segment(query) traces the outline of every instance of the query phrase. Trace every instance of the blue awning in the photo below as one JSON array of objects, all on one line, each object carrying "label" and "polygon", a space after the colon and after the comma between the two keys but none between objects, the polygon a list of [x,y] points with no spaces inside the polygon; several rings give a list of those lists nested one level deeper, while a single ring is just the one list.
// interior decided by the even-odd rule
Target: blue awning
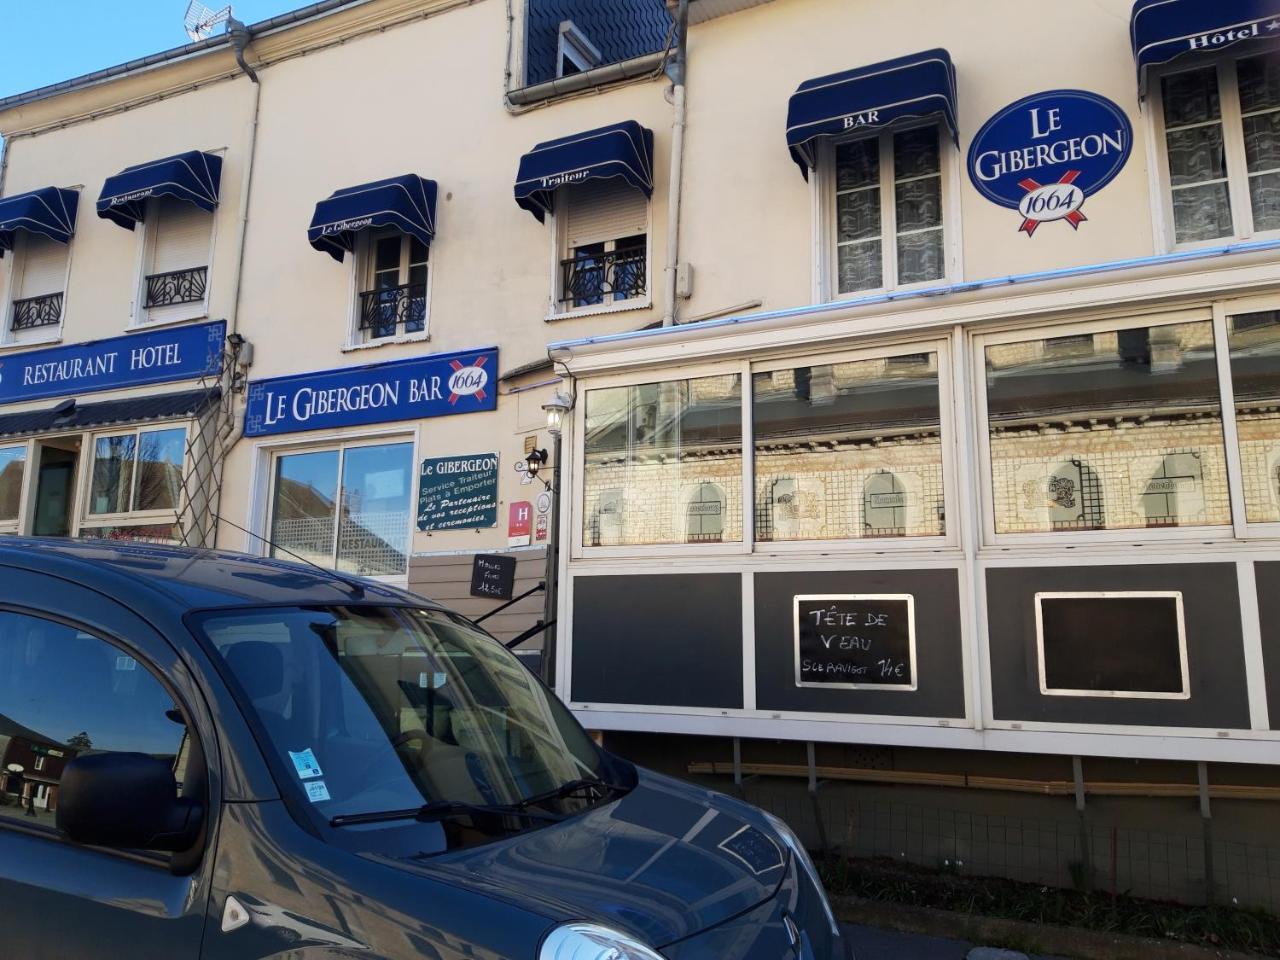
[{"label": "blue awning", "polygon": [[1170,61],[1185,54],[1214,53],[1239,44],[1261,44],[1270,41],[1280,43],[1280,0],[1137,0],[1132,8],[1130,34],[1137,71],[1140,98],[1146,94],[1146,68]]},{"label": "blue awning", "polygon": [[809,169],[816,166],[816,147],[818,139],[858,132],[873,132],[900,120],[941,115],[954,139],[958,140],[955,70],[948,52],[941,48],[919,53],[810,80],[801,84],[789,102],[786,136],[791,155],[807,179]]},{"label": "blue awning", "polygon": [[7,250],[13,250],[15,232],[21,230],[40,235],[64,244],[69,243],[76,225],[79,191],[72,189],[46,187],[37,190],[0,199],[0,259]]},{"label": "blue awning", "polygon": [[429,245],[434,235],[434,218],[437,189],[436,182],[411,174],[340,189],[317,204],[308,231],[308,241],[316,249],[328,253],[341,263],[345,253],[354,250],[356,234],[366,229],[392,227]]},{"label": "blue awning", "polygon": [[191,151],[179,155],[132,166],[106,180],[96,205],[98,216],[131,230],[144,218],[146,200],[153,197],[168,196],[191,203],[207,211],[212,211],[218,206],[222,158],[214,154]]},{"label": "blue awning", "polygon": [[627,121],[542,143],[521,158],[514,191],[516,202],[540,221],[554,208],[554,193],[559,187],[591,180],[618,177],[650,197],[653,187],[653,133],[634,121]]}]

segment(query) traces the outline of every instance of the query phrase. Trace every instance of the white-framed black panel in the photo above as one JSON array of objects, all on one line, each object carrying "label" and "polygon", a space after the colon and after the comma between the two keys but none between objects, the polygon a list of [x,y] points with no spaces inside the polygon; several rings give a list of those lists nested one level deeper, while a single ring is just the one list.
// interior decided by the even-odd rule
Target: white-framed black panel
[{"label": "white-framed black panel", "polygon": [[[1233,729],[1249,729],[1250,719],[1237,578],[1235,563],[1175,564],[1134,564],[989,568],[986,572],[987,620],[993,714],[998,721],[1101,724]],[[1190,696],[1183,699],[1147,698],[1140,695],[1056,696],[1041,693],[1036,610],[1036,593],[1124,594],[1173,592],[1181,597]],[[1142,653],[1132,643],[1123,616],[1110,620],[1100,614],[1091,626],[1090,647],[1107,649],[1117,660],[1116,673],[1132,673],[1123,660],[1128,651]],[[1098,606],[1093,597],[1083,601]]]},{"label": "white-framed black panel", "polygon": [[1254,562],[1254,564],[1268,707],[1270,728],[1274,730],[1280,730],[1280,562]]},{"label": "white-framed black panel", "polygon": [[573,581],[573,599],[571,701],[579,703],[605,703],[733,709],[743,708],[743,664],[741,574],[735,573],[577,576]]},{"label": "white-framed black panel", "polygon": [[[755,604],[756,686],[758,709],[958,719],[965,718],[965,690],[958,572],[954,569],[922,569],[918,570],[882,570],[804,571],[754,574]],[[882,689],[860,685],[821,687],[797,686],[795,662],[796,638],[794,597],[814,595],[903,595],[913,597],[915,689],[887,685]]]}]

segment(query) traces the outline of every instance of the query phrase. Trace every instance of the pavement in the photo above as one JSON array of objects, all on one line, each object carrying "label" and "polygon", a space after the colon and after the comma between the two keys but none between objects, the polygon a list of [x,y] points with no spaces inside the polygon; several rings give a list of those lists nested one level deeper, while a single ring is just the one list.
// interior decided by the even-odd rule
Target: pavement
[{"label": "pavement", "polygon": [[857,960],[1060,960],[1060,958],[1032,956],[1019,952],[981,946],[963,941],[913,934],[902,933],[869,926],[847,924],[843,926],[848,936]]}]

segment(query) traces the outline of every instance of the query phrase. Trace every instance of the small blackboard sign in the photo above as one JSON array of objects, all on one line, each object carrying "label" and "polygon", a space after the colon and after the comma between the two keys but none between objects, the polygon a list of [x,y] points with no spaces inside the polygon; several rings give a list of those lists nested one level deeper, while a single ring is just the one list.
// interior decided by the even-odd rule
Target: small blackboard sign
[{"label": "small blackboard sign", "polygon": [[913,691],[917,688],[914,616],[914,597],[909,594],[860,594],[856,595],[798,595],[794,597],[795,651],[796,684],[800,687]]},{"label": "small blackboard sign", "polygon": [[1059,696],[1103,696],[1154,699],[1185,699],[1190,696],[1182,594],[1175,591],[1139,591],[1135,592],[1047,592],[1035,594],[1041,694]]},{"label": "small blackboard sign", "polygon": [[474,556],[470,592],[471,596],[503,600],[512,600],[517,562],[514,556],[478,554]]}]

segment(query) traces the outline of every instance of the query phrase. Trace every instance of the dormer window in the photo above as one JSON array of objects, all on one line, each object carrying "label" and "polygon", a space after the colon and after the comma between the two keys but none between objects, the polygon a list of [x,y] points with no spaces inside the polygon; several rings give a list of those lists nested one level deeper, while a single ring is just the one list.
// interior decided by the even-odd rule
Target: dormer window
[{"label": "dormer window", "polygon": [[559,25],[556,76],[560,78],[587,71],[599,65],[603,58],[601,52],[571,20],[565,20]]}]

